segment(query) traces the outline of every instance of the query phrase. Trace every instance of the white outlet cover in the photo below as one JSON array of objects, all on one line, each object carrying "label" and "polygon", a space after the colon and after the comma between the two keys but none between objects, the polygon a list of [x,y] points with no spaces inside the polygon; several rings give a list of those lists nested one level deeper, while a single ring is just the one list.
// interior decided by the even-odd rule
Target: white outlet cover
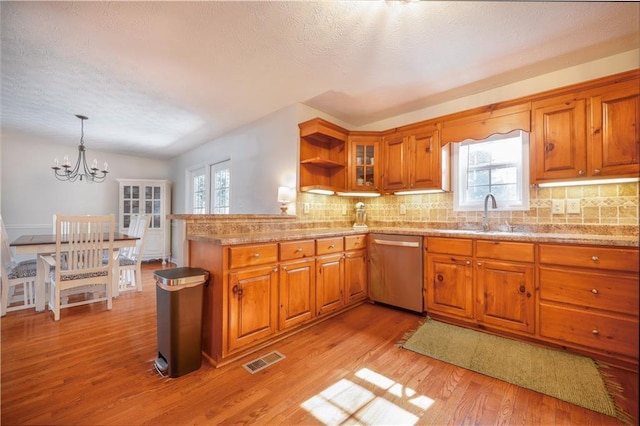
[{"label": "white outlet cover", "polygon": [[553,200],[552,201],[552,214],[563,214],[565,211],[565,200],[559,199],[561,200],[557,200],[555,199]]}]

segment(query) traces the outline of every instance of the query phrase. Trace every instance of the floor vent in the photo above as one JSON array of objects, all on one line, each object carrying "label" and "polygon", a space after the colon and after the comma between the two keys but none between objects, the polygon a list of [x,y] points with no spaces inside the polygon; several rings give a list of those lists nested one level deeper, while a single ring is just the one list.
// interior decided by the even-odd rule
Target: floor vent
[{"label": "floor vent", "polygon": [[274,351],[250,362],[242,365],[249,373],[253,374],[281,360],[286,357],[277,351]]}]

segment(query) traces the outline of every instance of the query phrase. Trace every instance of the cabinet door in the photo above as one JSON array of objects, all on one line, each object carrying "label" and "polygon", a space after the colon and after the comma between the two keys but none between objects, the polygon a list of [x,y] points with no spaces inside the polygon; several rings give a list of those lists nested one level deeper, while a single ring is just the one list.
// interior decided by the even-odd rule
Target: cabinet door
[{"label": "cabinet door", "polygon": [[316,306],[318,315],[322,315],[340,308],[344,305],[343,289],[344,287],[344,269],[343,254],[318,257],[316,260]]},{"label": "cabinet door", "polygon": [[487,261],[478,261],[476,269],[477,299],[477,320],[482,323],[499,327],[505,329],[531,333],[535,331],[534,312],[535,308],[534,285],[534,270],[533,265],[530,266],[505,262]]},{"label": "cabinet door", "polygon": [[586,119],[585,100],[568,97],[562,97],[533,104],[534,112],[533,139],[531,144],[532,164],[532,183],[553,179],[573,179],[585,176],[586,172]]},{"label": "cabinet door", "polygon": [[473,318],[473,299],[471,258],[429,254],[427,258],[427,273],[425,282],[426,302],[427,313],[432,312],[440,313],[469,319]]},{"label": "cabinet door", "polygon": [[411,190],[416,189],[440,188],[441,182],[440,145],[439,132],[436,130],[428,132],[420,132],[410,137],[411,141],[411,150],[409,166],[409,185]]},{"label": "cabinet door", "polygon": [[349,175],[348,184],[350,191],[380,191],[380,174],[379,170],[380,166],[379,144],[380,138],[379,136],[370,135],[352,134],[349,139],[350,152],[349,153]]},{"label": "cabinet door", "polygon": [[615,176],[628,175],[637,176],[640,170],[639,164],[640,150],[640,90],[637,79],[625,84],[617,90],[604,94],[591,97],[591,120],[590,147],[592,151],[592,157],[590,173],[595,177],[600,176]]},{"label": "cabinet door", "polygon": [[280,268],[279,281],[279,293],[280,303],[279,328],[282,330],[309,320],[315,316],[315,261],[311,259],[300,261],[294,261],[282,264]]},{"label": "cabinet door", "polygon": [[407,168],[409,139],[398,133],[387,136],[383,140],[383,159],[384,163],[383,186],[383,190],[394,190],[405,189],[408,184]]},{"label": "cabinet door", "polygon": [[344,266],[345,270],[345,304],[348,305],[362,300],[366,298],[368,294],[367,287],[367,279],[368,273],[366,251],[364,250],[345,252],[345,262]]},{"label": "cabinet door", "polygon": [[229,302],[228,325],[229,329],[228,338],[228,350],[233,351],[244,347],[259,339],[267,337],[275,333],[277,325],[277,266],[267,266],[258,268],[229,272],[229,281],[228,294]]}]

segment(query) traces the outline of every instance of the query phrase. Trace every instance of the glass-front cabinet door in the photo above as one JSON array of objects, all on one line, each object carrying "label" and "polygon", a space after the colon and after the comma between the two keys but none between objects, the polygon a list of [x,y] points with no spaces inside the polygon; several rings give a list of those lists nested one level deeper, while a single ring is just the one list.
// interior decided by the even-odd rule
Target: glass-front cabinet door
[{"label": "glass-front cabinet door", "polygon": [[380,187],[379,183],[380,179],[379,169],[380,165],[379,156],[379,149],[380,137],[368,132],[352,132],[349,137],[349,144],[350,148],[349,155],[349,191],[374,192],[378,192]]}]

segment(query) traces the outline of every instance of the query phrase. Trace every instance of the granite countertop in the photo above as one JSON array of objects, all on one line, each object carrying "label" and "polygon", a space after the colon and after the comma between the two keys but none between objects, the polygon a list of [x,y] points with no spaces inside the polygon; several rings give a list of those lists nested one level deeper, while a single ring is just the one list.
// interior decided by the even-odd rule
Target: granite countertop
[{"label": "granite countertop", "polygon": [[233,245],[253,243],[266,243],[282,241],[355,235],[365,233],[378,233],[443,237],[449,237],[509,241],[516,241],[538,243],[552,243],[630,247],[639,247],[638,236],[602,235],[545,233],[494,231],[487,232],[472,230],[463,230],[387,227],[370,227],[364,230],[355,230],[351,228],[333,228],[311,229],[231,234],[204,236],[189,236],[188,240],[207,242],[222,245]]}]

